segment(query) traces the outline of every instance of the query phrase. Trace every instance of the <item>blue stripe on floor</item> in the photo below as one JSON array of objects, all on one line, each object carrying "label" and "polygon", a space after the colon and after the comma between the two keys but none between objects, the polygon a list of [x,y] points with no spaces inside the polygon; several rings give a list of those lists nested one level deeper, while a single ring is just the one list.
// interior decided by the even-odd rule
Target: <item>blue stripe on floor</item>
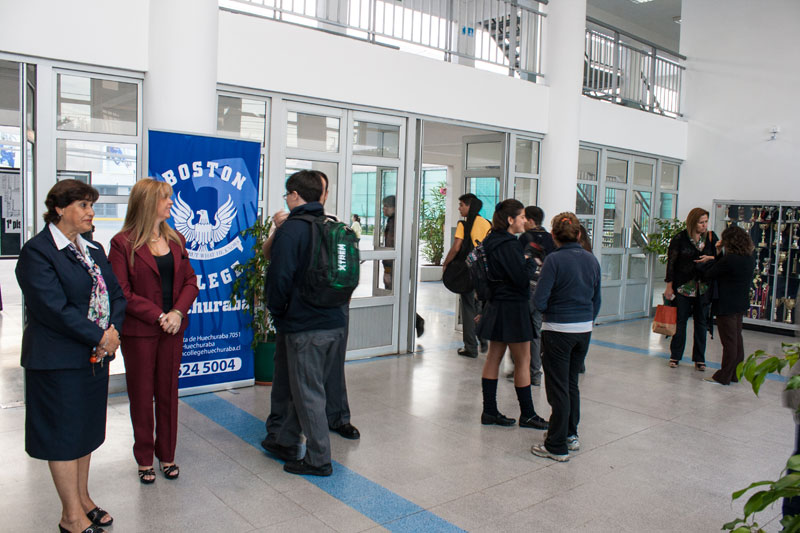
[{"label": "blue stripe on floor", "polygon": [[[670,352],[656,351],[638,347],[625,345],[601,340],[592,339],[589,343],[594,345],[638,354],[667,359],[670,359]],[[767,379],[780,382],[786,382],[787,378],[784,376],[777,374],[768,374]],[[706,366],[712,369],[720,369],[720,364],[715,362],[706,362]],[[688,362],[689,365],[694,363]]]},{"label": "blue stripe on floor", "polygon": [[[329,477],[303,476],[308,481],[390,531],[401,533],[420,531],[447,532],[459,532],[463,530],[430,512],[334,461],[333,475]],[[212,393],[180,398],[183,402],[261,451],[261,442],[265,435],[265,426],[263,421],[242,409]]]}]

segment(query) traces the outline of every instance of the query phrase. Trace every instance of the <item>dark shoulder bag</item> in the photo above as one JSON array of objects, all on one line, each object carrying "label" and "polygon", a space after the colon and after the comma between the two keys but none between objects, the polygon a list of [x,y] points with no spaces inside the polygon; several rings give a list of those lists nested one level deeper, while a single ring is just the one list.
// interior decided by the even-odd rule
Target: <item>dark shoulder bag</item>
[{"label": "dark shoulder bag", "polygon": [[459,221],[458,223],[464,225],[464,238],[461,248],[454,259],[449,263],[444,271],[442,280],[445,287],[452,292],[459,294],[469,293],[475,289],[465,261],[467,256],[473,250],[473,244],[471,236],[471,227],[467,227],[466,223]]}]

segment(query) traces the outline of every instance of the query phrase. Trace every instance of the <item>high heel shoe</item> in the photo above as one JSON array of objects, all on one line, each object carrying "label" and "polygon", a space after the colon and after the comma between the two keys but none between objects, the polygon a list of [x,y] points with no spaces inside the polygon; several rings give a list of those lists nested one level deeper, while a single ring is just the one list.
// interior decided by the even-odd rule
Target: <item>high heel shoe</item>
[{"label": "high heel shoe", "polygon": [[[105,533],[104,529],[93,524],[92,524],[80,533]],[[59,523],[58,527],[60,533],[72,533],[65,528]]]}]

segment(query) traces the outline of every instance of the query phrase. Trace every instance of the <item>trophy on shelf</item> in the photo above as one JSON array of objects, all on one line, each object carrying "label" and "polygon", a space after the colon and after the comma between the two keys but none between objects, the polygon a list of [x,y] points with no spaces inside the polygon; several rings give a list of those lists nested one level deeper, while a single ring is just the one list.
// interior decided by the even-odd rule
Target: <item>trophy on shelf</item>
[{"label": "trophy on shelf", "polygon": [[797,224],[792,226],[794,232],[792,245],[791,248],[797,250],[800,246],[798,242],[800,239],[800,226],[799,228]]},{"label": "trophy on shelf", "polygon": [[784,298],[783,301],[784,309],[784,313],[785,317],[784,322],[788,324],[793,324],[793,310],[796,305],[796,299],[790,298]]},{"label": "trophy on shelf", "polygon": [[795,223],[796,221],[794,217],[795,217],[795,212],[792,208],[788,208],[785,213],[786,217],[785,218],[786,222],[791,223]]},{"label": "trophy on shelf", "polygon": [[768,227],[769,228],[770,224],[768,223],[760,223],[759,225],[761,229],[761,240],[758,244],[758,247],[762,248],[766,248],[767,246],[766,238],[767,232]]},{"label": "trophy on shelf", "polygon": [[784,262],[786,261],[787,257],[787,252],[780,252],[779,255],[778,267],[778,271],[777,274],[779,275],[783,275],[784,271]]},{"label": "trophy on shelf", "polygon": [[771,259],[770,257],[766,257],[763,262],[763,267],[761,273],[764,277],[769,275],[769,270]]}]

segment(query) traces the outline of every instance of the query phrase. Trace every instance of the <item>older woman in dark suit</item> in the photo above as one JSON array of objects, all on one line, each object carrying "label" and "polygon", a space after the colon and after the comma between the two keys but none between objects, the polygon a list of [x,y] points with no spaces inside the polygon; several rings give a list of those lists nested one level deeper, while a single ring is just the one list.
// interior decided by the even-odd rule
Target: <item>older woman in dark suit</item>
[{"label": "older woman in dark suit", "polygon": [[[147,178],[137,182],[131,190],[126,218],[121,232],[112,239],[109,257],[128,303],[124,328],[122,332],[122,351],[126,366],[126,378],[134,436],[133,454],[137,462],[139,479],[144,485],[155,482],[153,455],[159,459],[162,473],[169,481],[179,477],[179,469],[174,460],[177,438],[178,377],[183,346],[183,333],[188,325],[187,314],[198,293],[196,278],[185,248],[185,239],[165,222],[170,216],[172,188],[167,183]],[[155,397],[155,421],[153,406]]]},{"label": "older woman in dark suit", "polygon": [[25,369],[26,401],[25,446],[30,457],[47,460],[62,506],[59,528],[61,532],[99,533],[114,520],[95,504],[88,492],[88,477],[91,455],[105,440],[108,381],[108,361],[112,358],[120,343],[118,331],[122,324],[126,302],[101,245],[83,238],[80,234],[92,231],[93,207],[99,192],[87,184],[74,180],[64,180],[56,184],[47,195],[45,220],[47,227],[24,245],[15,271],[25,301],[26,321],[22,339],[21,362]]}]

